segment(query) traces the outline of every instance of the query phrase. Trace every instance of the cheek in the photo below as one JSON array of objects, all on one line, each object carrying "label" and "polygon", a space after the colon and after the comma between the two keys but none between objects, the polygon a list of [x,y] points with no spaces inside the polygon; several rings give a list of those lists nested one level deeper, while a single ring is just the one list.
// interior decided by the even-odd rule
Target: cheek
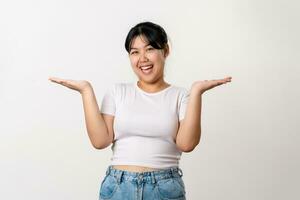
[{"label": "cheek", "polygon": [[157,61],[159,56],[157,54],[153,53],[154,54],[149,54],[148,58],[149,56],[149,60],[150,59],[153,61]]},{"label": "cheek", "polygon": [[157,63],[163,63],[163,57],[159,54],[155,54],[153,55],[152,55],[151,59]]},{"label": "cheek", "polygon": [[131,59],[130,57],[130,62],[132,66],[136,66],[137,62],[137,59],[133,57]]}]

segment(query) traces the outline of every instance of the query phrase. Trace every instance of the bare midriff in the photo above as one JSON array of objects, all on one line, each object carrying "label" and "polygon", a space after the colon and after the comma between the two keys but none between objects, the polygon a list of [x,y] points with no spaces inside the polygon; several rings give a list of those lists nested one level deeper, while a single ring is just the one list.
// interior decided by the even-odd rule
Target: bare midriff
[{"label": "bare midriff", "polygon": [[133,172],[142,172],[153,171],[157,171],[161,169],[151,168],[141,166],[131,165],[113,165],[113,168],[116,169],[128,171]]}]

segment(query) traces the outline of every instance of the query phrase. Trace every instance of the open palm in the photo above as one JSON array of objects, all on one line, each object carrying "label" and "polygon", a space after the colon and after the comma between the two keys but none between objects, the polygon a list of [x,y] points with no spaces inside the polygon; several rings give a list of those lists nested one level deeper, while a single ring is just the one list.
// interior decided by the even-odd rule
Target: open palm
[{"label": "open palm", "polygon": [[77,91],[81,93],[87,88],[91,85],[90,84],[88,81],[83,80],[79,80],[63,79],[55,77],[49,77],[49,80],[56,83],[60,84],[69,88]]},{"label": "open palm", "polygon": [[225,84],[228,82],[231,82],[232,77],[227,77],[223,79],[210,80],[198,81],[197,81],[193,83],[192,88],[194,90],[198,91],[202,94],[206,91],[211,89],[215,87],[220,85]]}]

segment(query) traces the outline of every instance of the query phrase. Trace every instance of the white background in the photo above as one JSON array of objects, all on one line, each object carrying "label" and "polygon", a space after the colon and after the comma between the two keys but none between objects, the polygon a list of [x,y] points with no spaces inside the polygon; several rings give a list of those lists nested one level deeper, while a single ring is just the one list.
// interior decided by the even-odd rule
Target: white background
[{"label": "white background", "polygon": [[86,132],[81,98],[79,93],[49,81],[47,77],[52,76],[69,79],[85,79],[92,83],[99,105],[106,90],[115,82],[131,82],[137,79],[131,68],[124,46],[126,36],[130,28],[140,22],[149,20],[164,27],[171,41],[171,53],[167,60],[165,72],[165,79],[168,83],[189,88],[194,81],[232,76],[232,82],[213,89],[203,95],[202,114],[202,135],[200,144],[191,153],[183,153],[180,165],[183,171],[188,200],[202,199],[211,200],[266,200],[299,199],[300,157],[299,99],[300,95],[299,85],[300,77],[299,61],[300,53],[299,2],[295,0],[239,0],[183,1],[159,0],[145,1],[55,0],[41,1],[1,0],[0,5],[0,192],[0,199],[11,200],[21,199],[40,200],[75,200],[98,199],[99,188],[110,160],[111,149],[97,150],[92,147]]}]

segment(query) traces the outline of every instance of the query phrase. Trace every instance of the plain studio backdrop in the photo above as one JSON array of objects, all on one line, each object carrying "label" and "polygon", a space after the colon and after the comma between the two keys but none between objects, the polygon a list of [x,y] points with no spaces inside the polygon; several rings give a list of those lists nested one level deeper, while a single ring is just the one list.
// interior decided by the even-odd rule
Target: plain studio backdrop
[{"label": "plain studio backdrop", "polygon": [[148,20],[161,25],[170,37],[171,52],[165,67],[165,80],[172,84],[189,88],[194,81],[223,78],[232,75],[232,82],[215,88],[204,93],[202,105],[202,134],[200,144],[191,153],[183,153],[180,163],[183,173],[188,200],[266,200],[299,199],[300,159],[299,99],[300,95],[299,85],[300,77],[299,61],[300,53],[299,2],[279,0],[179,1],[140,1],[52,0],[44,1],[32,0],[26,1],[12,0],[0,2],[0,159],[0,199],[11,200],[23,199],[38,200],[75,200],[98,199],[99,189],[112,155],[111,146],[103,150],[94,149],[89,140],[86,130],[81,96],[78,92],[48,81],[48,76],[54,76],[69,79],[82,79],[91,81],[100,107],[104,93],[111,85],[118,82],[132,82],[137,80],[124,47],[125,38],[130,28],[140,22]]}]

